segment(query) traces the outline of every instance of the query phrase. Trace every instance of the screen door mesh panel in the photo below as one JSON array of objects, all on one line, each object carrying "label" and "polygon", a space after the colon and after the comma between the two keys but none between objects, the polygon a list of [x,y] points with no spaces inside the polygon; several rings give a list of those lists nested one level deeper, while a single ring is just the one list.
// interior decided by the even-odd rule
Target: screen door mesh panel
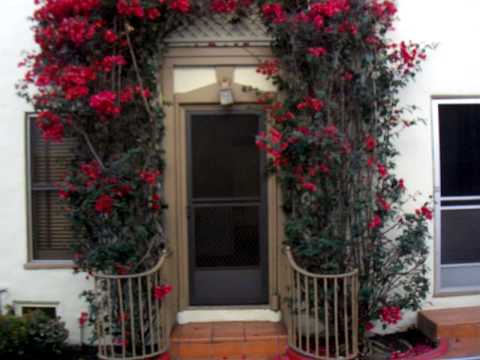
[{"label": "screen door mesh panel", "polygon": [[441,228],[442,250],[442,264],[453,264],[476,263],[480,263],[480,228],[479,223],[480,213],[480,209],[450,210],[444,209],[441,214],[442,227]]},{"label": "screen door mesh panel", "polygon": [[259,117],[253,114],[206,114],[193,116],[191,127],[191,161],[192,165],[191,190],[191,202],[193,221],[193,235],[196,267],[237,267],[260,266],[260,194],[261,190],[260,157],[255,144],[255,139],[259,126]]},{"label": "screen door mesh panel", "polygon": [[259,210],[258,206],[247,207],[241,206],[232,207],[230,206],[223,206],[219,207],[203,207],[195,209],[195,229],[196,263],[196,267],[217,267],[258,266],[260,261],[259,236],[258,226],[259,222]]},{"label": "screen door mesh panel", "polygon": [[204,199],[226,200],[231,199],[237,201],[245,197],[254,197],[258,199],[260,194],[259,157],[255,142],[259,124],[258,115],[228,114],[226,115],[194,115],[192,123],[192,149],[191,153],[192,159],[192,195],[193,201]]}]

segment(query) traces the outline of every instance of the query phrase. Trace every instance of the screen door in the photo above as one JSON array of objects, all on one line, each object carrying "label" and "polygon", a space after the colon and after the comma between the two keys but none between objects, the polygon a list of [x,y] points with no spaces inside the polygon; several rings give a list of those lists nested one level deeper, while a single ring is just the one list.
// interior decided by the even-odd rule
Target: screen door
[{"label": "screen door", "polygon": [[435,123],[436,145],[435,153],[436,161],[436,187],[435,191],[436,211],[437,261],[439,268],[437,290],[452,291],[462,291],[480,288],[480,103],[466,100],[439,100],[435,102],[434,110],[437,116]]},{"label": "screen door", "polygon": [[266,207],[266,180],[263,157],[255,145],[255,138],[261,125],[261,117],[254,113],[219,112],[217,113],[196,112],[188,114],[189,200],[189,237],[190,301],[191,305],[237,305],[268,304]]}]

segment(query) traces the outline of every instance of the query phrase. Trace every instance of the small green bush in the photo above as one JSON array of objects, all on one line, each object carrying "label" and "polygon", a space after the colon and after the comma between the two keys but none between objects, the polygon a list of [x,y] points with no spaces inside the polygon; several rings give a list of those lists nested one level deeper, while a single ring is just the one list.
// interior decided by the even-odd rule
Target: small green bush
[{"label": "small green bush", "polygon": [[28,341],[28,325],[25,318],[17,317],[10,315],[5,316],[0,316],[0,357],[6,356],[10,356],[10,357],[23,355]]},{"label": "small green bush", "polygon": [[57,319],[52,319],[44,313],[39,311],[35,311],[24,316],[18,317],[12,315],[0,316],[0,358],[16,359],[31,358],[38,358],[38,355],[56,355],[61,354],[68,336],[68,332],[65,327],[64,323]]}]

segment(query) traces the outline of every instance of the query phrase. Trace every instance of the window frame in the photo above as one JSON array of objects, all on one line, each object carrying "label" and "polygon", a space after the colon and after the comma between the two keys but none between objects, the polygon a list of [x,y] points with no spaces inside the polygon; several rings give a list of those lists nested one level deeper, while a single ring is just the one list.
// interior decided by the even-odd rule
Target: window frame
[{"label": "window frame", "polygon": [[33,224],[33,208],[32,195],[33,191],[32,170],[31,127],[31,122],[34,121],[37,116],[35,112],[27,112],[25,115],[24,125],[25,139],[25,154],[26,196],[26,213],[27,235],[27,260],[24,265],[24,269],[29,270],[60,269],[72,269],[74,265],[73,260],[66,259],[64,260],[57,260],[49,259],[43,260],[34,258],[34,247]]},{"label": "window frame", "polygon": [[[475,286],[466,286],[442,287],[442,269],[450,268],[471,267],[476,267],[480,268],[480,261],[476,263],[460,264],[442,264],[442,241],[441,236],[442,224],[441,217],[442,213],[441,178],[441,168],[440,119],[440,113],[439,109],[440,105],[466,105],[471,104],[480,105],[480,97],[468,96],[446,96],[442,97],[432,97],[431,105],[433,142],[432,143],[433,165],[433,198],[434,202],[433,257],[434,266],[433,273],[433,297],[442,297],[472,295],[480,294],[480,283]],[[473,197],[477,199],[480,197]]]}]

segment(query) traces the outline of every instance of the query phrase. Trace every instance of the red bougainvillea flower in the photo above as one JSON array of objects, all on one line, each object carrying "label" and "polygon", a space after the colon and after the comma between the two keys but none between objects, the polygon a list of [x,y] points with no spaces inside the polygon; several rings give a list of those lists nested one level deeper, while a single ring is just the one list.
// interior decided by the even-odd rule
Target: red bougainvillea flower
[{"label": "red bougainvillea flower", "polygon": [[210,3],[210,8],[213,12],[220,13],[230,13],[235,11],[237,4],[236,0],[212,0]]},{"label": "red bougainvillea flower", "polygon": [[321,57],[327,53],[327,51],[325,48],[321,47],[312,47],[308,48],[308,54],[316,58],[317,58]]},{"label": "red bougainvillea flower", "polygon": [[325,22],[324,17],[320,15],[316,15],[313,19],[313,23],[315,28],[318,30],[320,30],[324,28]]},{"label": "red bougainvillea flower", "polygon": [[80,327],[84,327],[87,322],[89,318],[89,314],[86,312],[81,312],[79,319],[79,323]]},{"label": "red bougainvillea flower", "polygon": [[303,184],[303,188],[308,191],[311,192],[316,192],[317,190],[317,189],[316,185],[310,182],[307,182]]},{"label": "red bougainvillea flower", "polygon": [[86,19],[82,17],[77,17],[73,18],[64,18],[59,27],[59,33],[63,35],[67,39],[74,43],[75,45],[79,46],[93,38],[96,32],[96,25],[91,23]]},{"label": "red bougainvillea flower", "polygon": [[369,331],[373,330],[374,326],[372,322],[369,321],[365,323],[365,329],[367,332],[371,332]]},{"label": "red bougainvillea flower", "polygon": [[298,110],[311,109],[317,112],[321,111],[325,106],[325,103],[321,100],[308,96],[304,98],[304,102],[298,104],[297,107]]},{"label": "red bougainvillea flower", "polygon": [[116,35],[114,31],[110,30],[106,30],[104,34],[104,39],[106,42],[111,44],[112,43],[116,42],[118,40],[118,36]]},{"label": "red bougainvillea flower", "polygon": [[372,219],[368,225],[368,228],[371,229],[376,229],[382,226],[382,220],[378,214],[376,214]]},{"label": "red bougainvillea flower", "polygon": [[165,285],[156,286],[154,289],[154,298],[157,300],[162,300],[173,290],[173,286],[169,284],[163,284]]},{"label": "red bougainvillea flower", "polygon": [[377,144],[377,142],[375,138],[373,136],[369,135],[365,138],[364,144],[367,151],[372,151],[376,148]]},{"label": "red bougainvillea flower", "polygon": [[160,202],[161,198],[160,195],[156,194],[153,194],[151,197],[151,202],[150,206],[152,209],[153,210],[160,210],[161,206]]},{"label": "red bougainvillea flower", "polygon": [[99,213],[105,214],[109,214],[112,212],[113,208],[113,201],[112,197],[106,194],[105,194],[98,197],[95,203],[95,210]]},{"label": "red bougainvillea flower", "polygon": [[391,210],[391,206],[383,197],[379,196],[377,198],[377,202],[380,208],[385,211],[389,211]]},{"label": "red bougainvillea flower", "polygon": [[157,181],[157,179],[160,175],[161,174],[159,170],[145,170],[141,172],[140,172],[139,176],[141,180],[142,180],[148,184],[150,185],[154,185]]},{"label": "red bougainvillea flower", "polygon": [[405,190],[405,187],[404,180],[402,179],[400,179],[398,183],[398,187],[403,190],[404,188]]},{"label": "red bougainvillea flower", "polygon": [[286,14],[281,4],[279,3],[267,3],[269,4],[264,4],[262,7],[262,12],[264,17],[272,21],[272,23],[276,24],[280,24],[285,23],[287,19]]},{"label": "red bougainvillea flower", "polygon": [[279,61],[277,60],[267,60],[263,62],[258,66],[256,72],[266,76],[273,76],[279,73]]},{"label": "red bougainvillea flower", "polygon": [[92,108],[99,114],[103,116],[110,117],[115,117],[119,115],[121,111],[119,107],[114,104],[117,98],[117,95],[110,91],[104,91],[92,96],[89,103]]},{"label": "red bougainvillea flower", "polygon": [[152,21],[158,19],[161,15],[161,13],[159,9],[155,8],[149,8],[151,9],[147,9],[146,14],[147,18]]},{"label": "red bougainvillea flower", "polygon": [[270,128],[270,131],[269,129],[272,144],[278,144],[281,142],[282,138],[282,133],[275,128]]},{"label": "red bougainvillea flower", "polygon": [[113,68],[115,65],[122,66],[126,65],[127,63],[124,57],[120,55],[115,55],[117,56],[107,56],[101,61],[100,66],[101,70],[105,72],[111,72]]},{"label": "red bougainvillea flower", "polygon": [[329,138],[334,138],[337,136],[338,132],[338,130],[334,123],[323,128],[322,133],[325,136]]},{"label": "red bougainvillea flower", "polygon": [[118,14],[126,16],[132,16],[132,15],[140,18],[144,17],[145,13],[144,9],[141,5],[139,0],[117,0],[117,10]]},{"label": "red bougainvillea flower", "polygon": [[189,0],[172,0],[169,4],[169,8],[180,13],[186,13],[190,12],[191,8],[191,5]]},{"label": "red bougainvillea flower", "polygon": [[419,209],[416,210],[416,214],[419,216],[423,216],[428,220],[432,220],[433,218],[433,214],[432,210],[425,206],[424,206]]},{"label": "red bougainvillea flower", "polygon": [[399,307],[395,306],[386,306],[381,309],[380,308],[379,314],[381,321],[385,323],[386,324],[393,325],[399,322],[402,318],[401,310]]},{"label": "red bougainvillea flower", "polygon": [[378,172],[382,178],[384,178],[388,176],[388,171],[386,167],[386,166],[379,162],[377,164],[377,168]]},{"label": "red bougainvillea flower", "polygon": [[80,169],[82,173],[92,180],[98,180],[101,175],[101,170],[99,165],[97,161],[94,160],[88,163],[84,163],[80,164]]},{"label": "red bougainvillea flower", "polygon": [[38,113],[36,123],[37,127],[41,130],[43,139],[48,142],[58,143],[63,141],[65,129],[60,117],[50,111],[43,111]]}]

